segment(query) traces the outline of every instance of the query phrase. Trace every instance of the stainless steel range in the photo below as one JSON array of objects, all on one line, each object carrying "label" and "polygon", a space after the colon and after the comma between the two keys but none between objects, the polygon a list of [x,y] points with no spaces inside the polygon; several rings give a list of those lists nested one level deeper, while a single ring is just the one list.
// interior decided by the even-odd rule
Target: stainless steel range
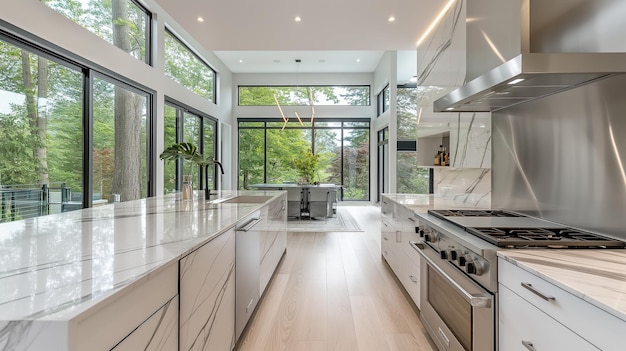
[{"label": "stainless steel range", "polygon": [[496,251],[504,249],[597,248],[625,248],[625,242],[514,212],[502,210],[431,210],[426,214],[419,214],[420,220],[419,234],[424,239],[422,243],[410,242],[423,258],[421,273],[421,317],[428,332],[441,350],[451,350],[484,351],[497,349],[497,309],[498,279]]}]

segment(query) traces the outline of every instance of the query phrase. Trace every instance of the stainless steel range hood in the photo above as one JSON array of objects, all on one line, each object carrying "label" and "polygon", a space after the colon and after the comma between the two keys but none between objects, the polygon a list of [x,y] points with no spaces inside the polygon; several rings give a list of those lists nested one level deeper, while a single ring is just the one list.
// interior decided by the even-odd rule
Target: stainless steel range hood
[{"label": "stainless steel range hood", "polygon": [[434,102],[434,112],[490,112],[583,85],[599,79],[626,72],[626,54],[622,53],[524,53],[472,80],[461,87],[440,98]]},{"label": "stainless steel range hood", "polygon": [[613,14],[626,12],[626,1],[619,0],[467,0],[466,47],[466,84],[434,102],[434,112],[490,112],[556,93],[617,74],[626,73],[626,47],[623,43],[619,17]]}]

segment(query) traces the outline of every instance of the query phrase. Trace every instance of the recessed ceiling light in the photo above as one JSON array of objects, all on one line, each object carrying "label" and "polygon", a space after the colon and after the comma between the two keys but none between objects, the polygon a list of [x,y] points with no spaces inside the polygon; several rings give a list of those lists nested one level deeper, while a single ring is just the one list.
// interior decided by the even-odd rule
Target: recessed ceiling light
[{"label": "recessed ceiling light", "polygon": [[397,19],[393,16],[390,16],[388,19],[388,22],[393,22]]},{"label": "recessed ceiling light", "polygon": [[301,22],[302,20],[300,16],[296,16],[294,19],[295,22]]},{"label": "recessed ceiling light", "polygon": [[241,59],[240,58],[239,63],[243,63],[243,60]]},{"label": "recessed ceiling light", "polygon": [[356,62],[360,62],[361,61],[358,57],[356,60]]},{"label": "recessed ceiling light", "polygon": [[204,18],[200,16],[198,16],[197,19],[197,21],[202,23],[203,21],[204,23]]},{"label": "recessed ceiling light", "polygon": [[455,109],[454,107],[453,107],[446,108],[447,111],[451,111]]}]

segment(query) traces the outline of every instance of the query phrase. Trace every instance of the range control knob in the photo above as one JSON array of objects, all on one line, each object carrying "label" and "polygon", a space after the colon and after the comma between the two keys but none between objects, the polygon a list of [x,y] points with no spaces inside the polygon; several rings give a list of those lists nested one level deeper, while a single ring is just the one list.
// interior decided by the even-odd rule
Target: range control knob
[{"label": "range control knob", "polygon": [[450,259],[454,261],[458,259],[461,255],[460,251],[456,250],[451,250],[450,255]]},{"label": "range control knob", "polygon": [[469,274],[475,274],[476,272],[475,266],[473,262],[468,262],[466,265],[465,271]]},{"label": "range control knob", "polygon": [[449,255],[447,251],[448,250],[444,250],[440,251],[440,258],[444,260],[448,259]]},{"label": "range control knob", "polygon": [[466,257],[464,256],[459,256],[458,258],[458,262],[459,266],[465,266],[466,264]]},{"label": "range control knob", "polygon": [[483,274],[484,270],[483,264],[480,262],[477,261],[473,262],[468,262],[466,266],[466,272],[469,274],[480,276]]},{"label": "range control knob", "polygon": [[420,229],[418,233],[419,233],[419,236],[423,238],[425,234],[425,231],[422,229]]}]

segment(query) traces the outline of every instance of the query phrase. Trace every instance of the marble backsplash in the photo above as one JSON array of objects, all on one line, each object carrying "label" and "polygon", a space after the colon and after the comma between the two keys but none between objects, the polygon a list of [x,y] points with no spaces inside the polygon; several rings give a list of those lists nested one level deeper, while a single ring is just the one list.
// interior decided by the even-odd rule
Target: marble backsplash
[{"label": "marble backsplash", "polygon": [[491,208],[491,169],[487,168],[462,168],[434,167],[434,195],[443,199],[447,199],[455,203],[462,204],[473,207]]}]

